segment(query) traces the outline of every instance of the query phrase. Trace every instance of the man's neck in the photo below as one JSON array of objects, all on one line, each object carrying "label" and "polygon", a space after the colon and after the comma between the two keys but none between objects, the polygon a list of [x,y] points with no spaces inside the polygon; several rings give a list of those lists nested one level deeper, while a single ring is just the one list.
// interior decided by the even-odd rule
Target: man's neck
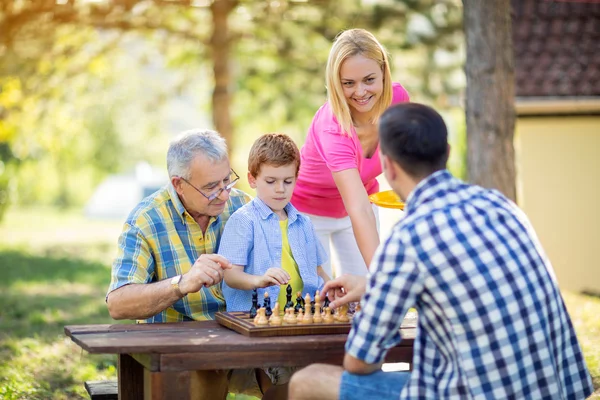
[{"label": "man's neck", "polygon": [[192,217],[199,225],[203,234],[205,234],[210,222],[211,216],[207,215],[198,214],[194,214],[190,213]]}]

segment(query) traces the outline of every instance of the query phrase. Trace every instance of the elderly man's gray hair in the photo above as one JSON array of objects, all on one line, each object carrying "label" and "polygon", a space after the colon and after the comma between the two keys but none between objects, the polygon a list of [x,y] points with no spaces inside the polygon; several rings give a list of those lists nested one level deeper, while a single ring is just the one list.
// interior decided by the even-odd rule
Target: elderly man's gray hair
[{"label": "elderly man's gray hair", "polygon": [[206,130],[195,129],[183,132],[171,142],[167,154],[167,168],[169,177],[179,176],[185,179],[190,179],[190,165],[192,161],[197,155],[201,154],[209,160],[216,163],[228,157],[227,146],[223,137],[215,131],[206,129]]}]

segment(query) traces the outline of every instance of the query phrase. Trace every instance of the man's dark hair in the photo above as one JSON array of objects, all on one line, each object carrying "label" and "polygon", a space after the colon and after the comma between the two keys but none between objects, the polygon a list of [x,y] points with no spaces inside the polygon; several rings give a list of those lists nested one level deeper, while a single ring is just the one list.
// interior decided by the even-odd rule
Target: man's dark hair
[{"label": "man's dark hair", "polygon": [[447,128],[441,116],[433,108],[417,103],[403,103],[389,107],[382,115],[379,122],[379,135],[381,152],[391,158],[401,166],[404,171],[414,178],[423,178],[435,172],[446,168],[447,156]]}]

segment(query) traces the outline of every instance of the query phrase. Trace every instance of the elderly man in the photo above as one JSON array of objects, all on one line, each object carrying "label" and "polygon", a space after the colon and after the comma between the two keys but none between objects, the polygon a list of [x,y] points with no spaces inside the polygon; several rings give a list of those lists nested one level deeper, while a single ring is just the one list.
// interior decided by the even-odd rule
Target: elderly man
[{"label": "elderly man", "polygon": [[[384,174],[394,191],[406,202],[405,215],[374,255],[368,278],[346,275],[327,283],[322,291],[333,296],[332,307],[362,298],[362,311],[354,318],[347,342],[343,368],[329,365],[314,365],[295,373],[290,384],[290,399],[584,399],[593,391],[591,378],[549,262],[527,218],[517,206],[498,192],[467,184],[453,177],[445,168],[448,155],[447,132],[442,116],[429,107],[414,103],[391,106],[379,120],[380,148]],[[400,328],[403,317],[411,306],[419,311],[419,327],[414,341],[413,372],[381,372],[381,365],[388,350],[401,341]]]},{"label": "elderly man", "polygon": [[[222,282],[224,270],[231,267],[229,261],[215,253],[225,224],[232,213],[250,200],[248,195],[233,188],[239,177],[230,167],[225,140],[217,133],[209,130],[186,131],[171,143],[167,155],[167,168],[171,183],[143,200],[128,216],[119,240],[118,254],[112,266],[112,278],[106,299],[110,315],[115,319],[136,319],[140,322],[155,323],[213,319],[216,311],[226,311],[225,302],[218,283]],[[210,383],[211,388],[220,386],[218,397],[225,397],[228,390],[262,397],[257,381],[264,382],[263,391],[271,381],[259,370],[234,370],[221,373],[197,372],[199,381]]]}]

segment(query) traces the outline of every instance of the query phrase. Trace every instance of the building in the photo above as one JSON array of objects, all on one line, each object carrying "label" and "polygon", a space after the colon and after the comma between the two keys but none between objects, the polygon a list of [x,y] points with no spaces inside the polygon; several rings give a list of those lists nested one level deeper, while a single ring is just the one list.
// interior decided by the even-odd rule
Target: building
[{"label": "building", "polygon": [[518,177],[518,201],[531,220],[552,263],[562,289],[600,293],[600,221],[600,1],[512,0],[513,39],[515,59],[517,119],[515,141]]}]

